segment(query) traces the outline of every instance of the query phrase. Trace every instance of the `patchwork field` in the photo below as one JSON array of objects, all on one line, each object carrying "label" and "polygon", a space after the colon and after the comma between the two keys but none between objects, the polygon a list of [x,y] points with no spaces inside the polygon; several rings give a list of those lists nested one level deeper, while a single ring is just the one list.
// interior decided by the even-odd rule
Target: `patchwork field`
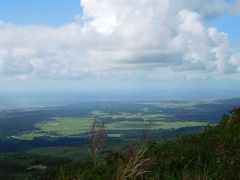
[{"label": "patchwork field", "polygon": [[183,129],[184,133],[188,127],[188,131],[192,129],[201,128],[209,124],[216,124],[218,120],[222,117],[223,113],[231,109],[240,102],[236,100],[206,101],[142,101],[120,102],[88,102],[64,106],[28,109],[21,109],[0,111],[0,136],[21,140],[33,140],[37,138],[81,137],[85,137],[88,133],[93,120],[97,120],[99,122],[105,122],[108,137],[116,138],[128,136],[134,137],[138,137],[145,125],[151,121],[151,130],[156,132],[161,136],[163,132],[167,132],[167,130],[179,129]]},{"label": "patchwork field", "polygon": [[[93,119],[76,118],[68,117],[56,117],[55,120],[38,124],[37,127],[41,130],[37,130],[17,136],[14,138],[31,140],[36,137],[45,136],[57,137],[60,136],[81,136],[81,134],[84,134],[89,132]],[[142,121],[117,121],[110,123],[106,124],[106,130],[115,131],[140,130],[142,130],[147,123],[148,122]],[[164,129],[175,129],[184,127],[205,126],[208,124],[205,122],[188,121],[176,122],[170,122],[158,121],[156,122],[152,122],[151,125],[151,130]],[[109,135],[112,137],[118,137],[122,135],[118,133],[115,133],[117,134],[112,133]]]},{"label": "patchwork field", "polygon": [[115,114],[111,114],[100,111],[93,111],[92,113],[94,117],[99,118],[110,119],[108,118],[115,119],[142,119],[146,121],[151,121],[166,120],[170,120],[174,118],[176,116],[172,114],[146,114],[148,111],[148,109],[146,108],[143,110],[144,112],[145,113],[141,112],[134,114],[135,113],[122,112]]}]

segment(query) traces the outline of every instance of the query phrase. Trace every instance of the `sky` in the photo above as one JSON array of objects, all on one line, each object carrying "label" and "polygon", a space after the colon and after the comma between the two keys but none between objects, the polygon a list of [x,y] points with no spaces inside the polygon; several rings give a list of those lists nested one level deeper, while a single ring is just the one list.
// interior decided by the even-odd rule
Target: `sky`
[{"label": "sky", "polygon": [[194,93],[197,97],[200,92],[209,93],[208,97],[219,92],[219,97],[228,97],[239,96],[240,88],[240,0],[203,0],[199,1],[185,0],[73,0],[43,0],[39,1],[31,0],[9,0],[0,2],[0,92],[7,91],[11,92],[70,91],[85,93],[115,92],[128,93],[143,92],[147,93],[174,92],[176,98],[179,92]]}]

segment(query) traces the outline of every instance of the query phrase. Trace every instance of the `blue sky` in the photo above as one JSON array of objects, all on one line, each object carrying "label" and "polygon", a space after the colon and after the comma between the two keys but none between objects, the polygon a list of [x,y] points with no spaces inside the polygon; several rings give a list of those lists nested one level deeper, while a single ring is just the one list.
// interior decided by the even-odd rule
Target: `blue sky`
[{"label": "blue sky", "polygon": [[231,42],[239,48],[240,48],[240,15],[222,15],[222,16],[209,22],[209,26],[212,26],[218,28],[220,31],[225,32],[228,34],[231,40]]},{"label": "blue sky", "polygon": [[[129,1],[125,0],[101,0],[97,1],[79,0],[8,0],[0,2],[0,91],[12,90],[27,91],[34,91],[38,89],[45,91],[49,90],[76,91],[80,90],[88,92],[91,88],[101,91],[122,91],[131,92],[139,89],[145,92],[155,92],[159,90],[169,91],[167,90],[180,91],[174,84],[181,84],[181,90],[194,91],[198,89],[209,91],[209,84],[214,84],[213,89],[219,89],[226,94],[232,90],[236,93],[240,88],[239,84],[240,78],[240,2],[238,1],[210,0],[198,1],[194,4],[187,0],[181,0],[169,3],[165,0],[160,1],[150,0]],[[228,82],[228,88],[223,86]]]},{"label": "blue sky", "polygon": [[81,14],[82,12],[80,5],[79,0],[43,0],[39,1],[33,0],[9,0],[5,1],[0,1],[0,14],[1,20],[18,24],[46,24],[52,26],[60,26],[64,24],[73,22],[75,14]]}]

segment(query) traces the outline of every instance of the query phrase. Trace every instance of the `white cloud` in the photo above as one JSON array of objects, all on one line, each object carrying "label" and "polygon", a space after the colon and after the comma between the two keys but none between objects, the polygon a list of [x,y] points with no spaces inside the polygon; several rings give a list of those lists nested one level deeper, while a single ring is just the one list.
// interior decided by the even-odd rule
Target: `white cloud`
[{"label": "white cloud", "polygon": [[222,33],[214,28],[207,28],[204,23],[209,19],[214,18],[224,13],[234,13],[239,12],[240,2],[238,1],[234,4],[227,3],[225,0],[212,0],[196,1],[193,3],[189,0],[137,0],[81,0],[81,5],[83,9],[83,16],[75,15],[76,22],[59,27],[39,26],[25,25],[21,26],[4,22],[0,22],[0,75],[2,78],[6,77],[64,79],[111,79],[152,78],[160,76],[164,74],[164,78],[175,76],[184,78],[199,77],[203,78],[234,74],[235,77],[240,71],[240,57],[239,53],[234,51],[229,41],[227,34]]}]

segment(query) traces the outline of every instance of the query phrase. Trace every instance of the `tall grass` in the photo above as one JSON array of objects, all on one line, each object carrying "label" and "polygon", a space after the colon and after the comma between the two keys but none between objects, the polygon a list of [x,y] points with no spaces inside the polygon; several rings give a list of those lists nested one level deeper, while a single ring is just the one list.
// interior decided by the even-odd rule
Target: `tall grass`
[{"label": "tall grass", "polygon": [[96,164],[97,160],[105,142],[105,123],[103,122],[98,126],[97,122],[98,121],[94,120],[91,127],[90,134],[91,145],[89,151],[91,159],[93,164]]},{"label": "tall grass", "polygon": [[135,179],[138,177],[142,177],[143,179],[143,175],[149,171],[146,170],[146,166],[150,163],[150,158],[145,158],[145,153],[146,153],[148,149],[147,144],[149,140],[150,136],[150,132],[151,122],[147,123],[149,124],[145,124],[143,131],[143,135],[142,142],[136,142],[138,141],[133,142],[128,145],[128,159],[127,163],[123,163],[122,161],[118,162],[117,172],[116,173],[116,180]]}]

